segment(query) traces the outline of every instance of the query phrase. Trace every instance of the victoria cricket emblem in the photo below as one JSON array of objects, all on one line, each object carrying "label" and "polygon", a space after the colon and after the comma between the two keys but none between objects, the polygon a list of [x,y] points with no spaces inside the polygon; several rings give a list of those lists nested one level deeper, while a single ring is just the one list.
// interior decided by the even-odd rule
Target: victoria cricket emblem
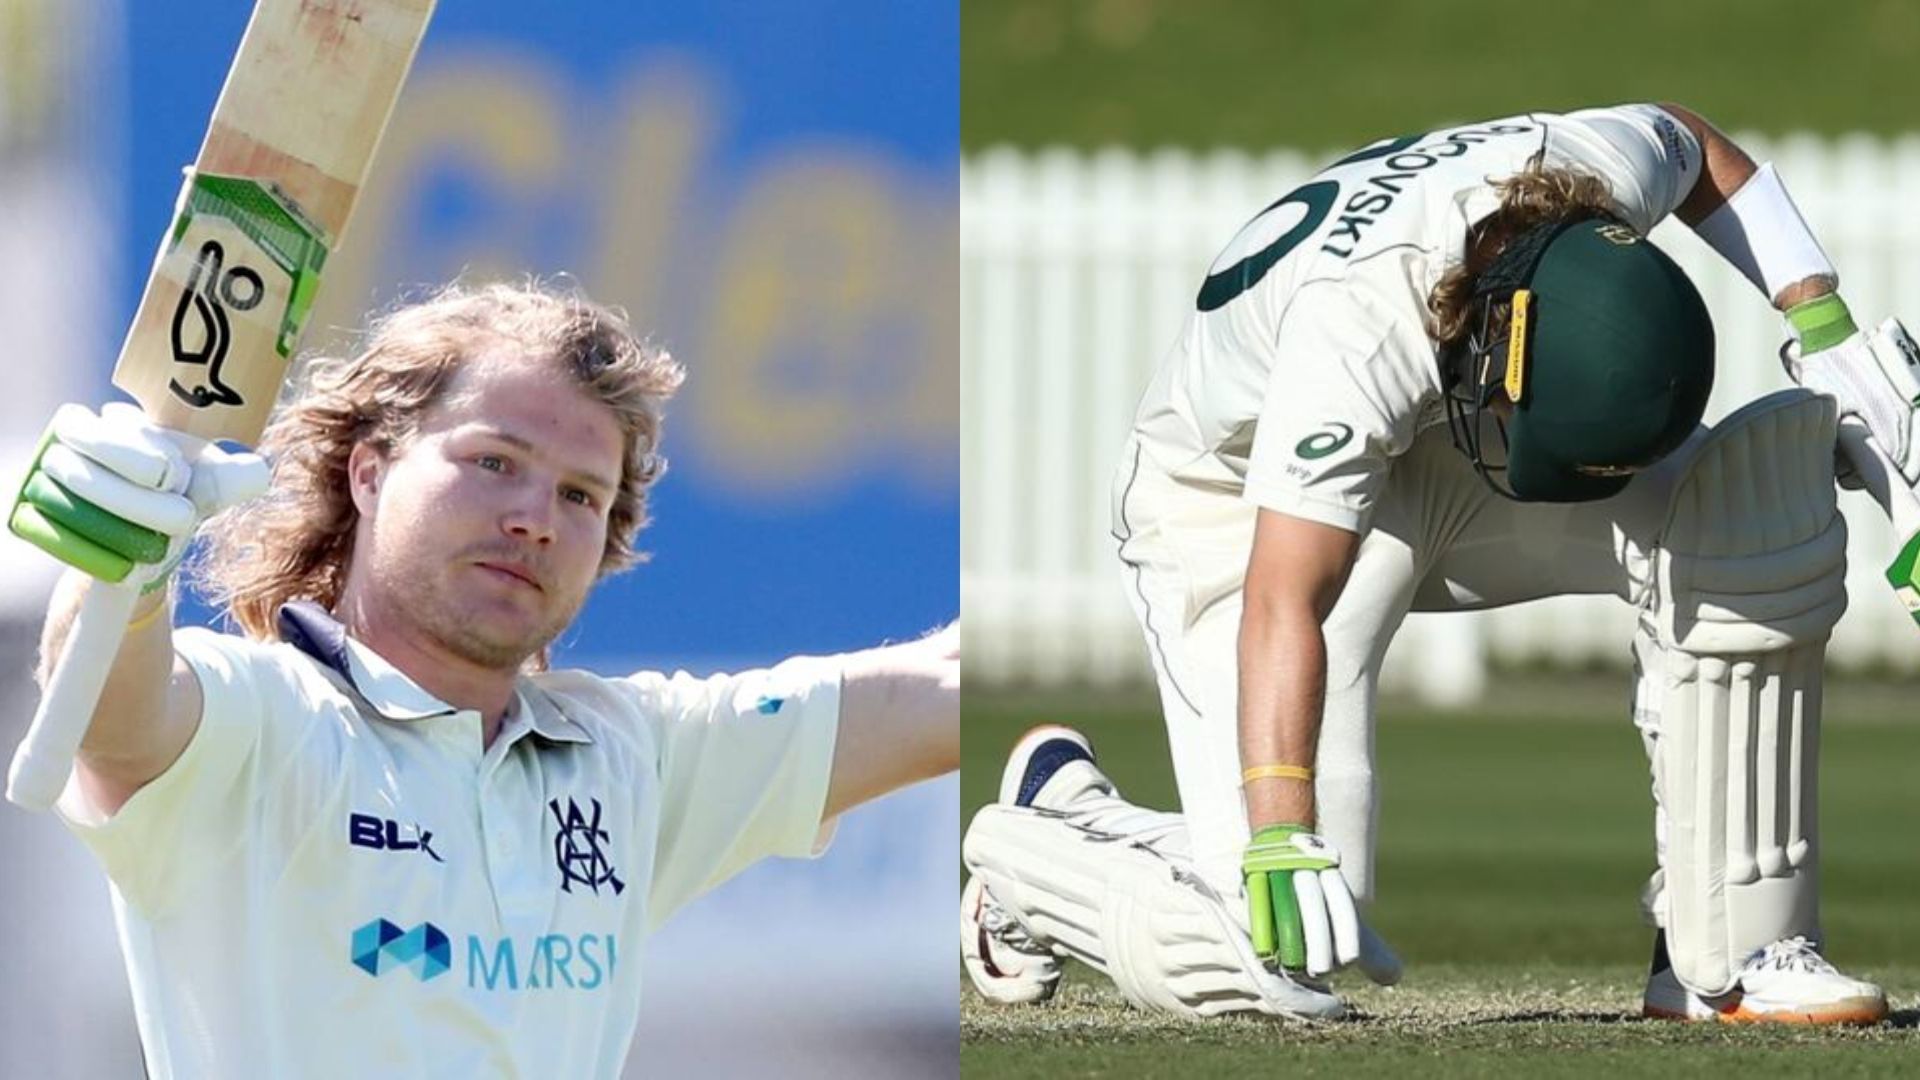
[{"label": "victoria cricket emblem", "polygon": [[591,815],[585,814],[572,798],[567,798],[564,813],[558,799],[550,800],[548,805],[557,825],[554,841],[555,861],[562,875],[562,890],[571,893],[573,884],[580,884],[598,894],[602,885],[610,885],[615,896],[623,892],[625,885],[618,876],[603,846],[609,842],[609,834],[601,827],[602,805],[598,799],[590,799]]}]

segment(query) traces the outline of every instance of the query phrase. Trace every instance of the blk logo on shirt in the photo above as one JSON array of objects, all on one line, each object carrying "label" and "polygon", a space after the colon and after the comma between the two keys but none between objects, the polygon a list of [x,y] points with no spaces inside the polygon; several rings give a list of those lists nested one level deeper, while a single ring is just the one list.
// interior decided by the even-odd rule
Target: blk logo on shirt
[{"label": "blk logo on shirt", "polygon": [[602,806],[598,799],[590,799],[591,815],[584,813],[574,800],[569,796],[564,813],[558,799],[549,800],[549,807],[557,825],[554,841],[554,856],[562,877],[562,890],[571,893],[575,884],[586,886],[597,895],[602,884],[610,885],[615,895],[620,895],[625,886],[618,876],[603,846],[609,842],[609,833],[601,826]]},{"label": "blk logo on shirt", "polygon": [[397,851],[422,851],[436,862],[445,863],[444,859],[431,848],[432,832],[416,824],[411,827],[411,836],[398,822],[370,815],[352,813],[349,819],[349,840],[352,845],[376,850]]}]

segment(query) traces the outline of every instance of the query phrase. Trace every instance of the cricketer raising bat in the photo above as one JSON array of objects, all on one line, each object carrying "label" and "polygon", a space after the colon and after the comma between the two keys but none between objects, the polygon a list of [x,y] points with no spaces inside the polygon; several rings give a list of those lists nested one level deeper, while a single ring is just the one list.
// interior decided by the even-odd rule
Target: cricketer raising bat
[{"label": "cricketer raising bat", "polygon": [[[131,395],[156,424],[209,442],[227,440],[251,446],[259,439],[309,314],[327,261],[340,242],[436,0],[259,0],[227,78],[197,160],[190,170],[114,371],[113,383]],[[65,786],[138,595],[132,588],[95,585],[82,605],[33,721],[12,762],[6,796],[34,810],[50,807]],[[15,532],[54,536],[58,528],[23,506],[10,523]]]}]

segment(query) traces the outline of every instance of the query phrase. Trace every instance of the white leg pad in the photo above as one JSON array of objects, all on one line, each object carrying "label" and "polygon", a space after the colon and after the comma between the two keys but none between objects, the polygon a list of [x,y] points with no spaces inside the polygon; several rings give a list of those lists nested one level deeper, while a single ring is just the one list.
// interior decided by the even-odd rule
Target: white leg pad
[{"label": "white leg pad", "polygon": [[976,814],[963,840],[963,862],[1032,937],[1107,974],[1126,998],[1137,1006],[1191,1016],[1249,1012],[1305,1018],[1333,1018],[1343,1014],[1339,1000],[1329,993],[1278,976],[1262,967],[1226,900],[1204,883],[1185,855],[1185,832],[1174,815],[1156,815],[1171,824],[1131,835],[1107,831],[1070,814],[991,803]]},{"label": "white leg pad", "polygon": [[1845,525],[1837,510],[1832,477],[1835,416],[1831,400],[1789,390],[1754,402],[1723,421],[1700,448],[1690,473],[1675,494],[1635,646],[1637,664],[1636,721],[1649,741],[1661,814],[1661,868],[1649,901],[1656,922],[1666,928],[1675,973],[1686,987],[1705,996],[1729,992],[1747,955],[1779,939],[1800,935],[1817,939],[1817,756],[1825,643],[1844,609]]}]

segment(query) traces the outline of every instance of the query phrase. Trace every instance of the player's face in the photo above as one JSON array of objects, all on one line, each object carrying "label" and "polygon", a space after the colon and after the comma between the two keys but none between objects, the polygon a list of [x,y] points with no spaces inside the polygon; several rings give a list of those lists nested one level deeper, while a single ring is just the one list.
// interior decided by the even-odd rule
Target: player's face
[{"label": "player's face", "polygon": [[613,411],[581,390],[549,363],[496,353],[467,364],[453,379],[443,400],[425,416],[419,433],[386,462],[364,535],[374,546],[365,564],[385,619],[412,628],[462,659],[492,668],[513,668],[553,640],[574,618],[595,579],[604,547],[609,511],[621,474],[623,437]]}]

